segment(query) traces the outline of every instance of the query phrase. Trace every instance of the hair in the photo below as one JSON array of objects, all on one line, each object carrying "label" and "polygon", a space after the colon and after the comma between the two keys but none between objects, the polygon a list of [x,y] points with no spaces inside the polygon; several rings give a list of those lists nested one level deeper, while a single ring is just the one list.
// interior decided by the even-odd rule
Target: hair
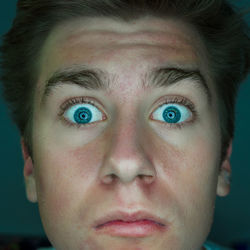
[{"label": "hair", "polygon": [[17,4],[17,15],[10,30],[3,38],[3,42],[0,49],[1,55],[0,65],[2,69],[3,95],[9,107],[12,117],[25,141],[29,152],[32,157],[32,125],[34,94],[39,73],[39,59],[42,48],[48,36],[55,27],[63,22],[80,17],[106,17],[121,20],[128,22],[144,16],[151,16],[163,18],[175,17],[190,24],[198,31],[207,51],[209,65],[208,66],[219,97],[219,109],[221,136],[221,164],[225,157],[230,141],[234,136],[235,102],[240,83],[245,79],[250,70],[250,44],[249,27],[243,18],[243,14],[225,0],[190,0],[186,1],[180,0],[70,0],[19,0]]}]

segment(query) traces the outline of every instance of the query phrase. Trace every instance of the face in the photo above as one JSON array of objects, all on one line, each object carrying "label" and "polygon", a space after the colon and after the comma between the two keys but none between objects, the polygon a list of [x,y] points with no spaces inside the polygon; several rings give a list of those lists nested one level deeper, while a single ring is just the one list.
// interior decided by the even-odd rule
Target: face
[{"label": "face", "polygon": [[[36,87],[33,123],[33,160],[26,156],[24,170],[28,199],[33,202],[38,201],[41,218],[47,236],[57,250],[119,250],[125,249],[162,250],[172,250],[201,249],[210,231],[212,225],[216,194],[223,195],[228,194],[228,187],[219,176],[220,142],[219,117],[215,87],[209,75],[204,46],[193,28],[179,21],[146,17],[130,23],[101,18],[75,20],[55,28],[45,43],[39,63],[40,67],[39,79]],[[110,223],[103,227],[95,228],[97,221],[104,216],[117,211],[132,214],[138,212],[145,212],[158,217],[164,226],[160,226],[147,221],[130,223]],[[191,75],[183,72],[196,72]]]}]

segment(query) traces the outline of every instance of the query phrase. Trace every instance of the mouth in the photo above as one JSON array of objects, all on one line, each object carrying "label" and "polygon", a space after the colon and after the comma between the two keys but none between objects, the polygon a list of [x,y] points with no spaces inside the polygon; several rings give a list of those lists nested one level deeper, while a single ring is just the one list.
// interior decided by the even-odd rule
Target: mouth
[{"label": "mouth", "polygon": [[108,234],[113,236],[132,237],[145,237],[153,234],[154,233],[164,232],[167,228],[165,220],[164,220],[159,217],[146,212],[140,211],[133,213],[129,213],[120,211],[116,211],[105,216],[96,221],[94,225],[94,228],[97,233]]}]

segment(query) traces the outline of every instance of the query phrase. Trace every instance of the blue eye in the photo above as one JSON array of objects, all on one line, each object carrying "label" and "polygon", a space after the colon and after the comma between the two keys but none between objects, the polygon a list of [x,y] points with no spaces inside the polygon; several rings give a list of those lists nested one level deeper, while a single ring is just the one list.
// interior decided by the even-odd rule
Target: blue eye
[{"label": "blue eye", "polygon": [[86,104],[82,103],[84,104],[78,104],[71,107],[66,111],[64,115],[70,122],[78,124],[87,124],[92,123],[96,121],[102,120],[103,115],[101,111],[98,108],[91,104]]},{"label": "blue eye", "polygon": [[153,112],[152,117],[155,120],[159,120],[164,122],[173,124],[178,123],[180,123],[186,121],[192,114],[190,110],[186,107],[182,105],[176,104],[171,104],[164,104],[158,108]]}]

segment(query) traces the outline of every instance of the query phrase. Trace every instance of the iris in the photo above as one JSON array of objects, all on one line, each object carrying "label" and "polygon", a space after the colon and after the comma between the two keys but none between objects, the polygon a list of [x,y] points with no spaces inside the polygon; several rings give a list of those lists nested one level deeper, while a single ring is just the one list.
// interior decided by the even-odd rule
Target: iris
[{"label": "iris", "polygon": [[90,122],[92,118],[92,114],[91,112],[88,108],[82,107],[76,110],[74,114],[74,118],[75,122],[81,124],[85,124]]},{"label": "iris", "polygon": [[169,107],[164,110],[164,111],[162,116],[164,120],[168,123],[175,123],[179,122],[181,118],[181,114],[179,110],[176,108],[172,106]]}]

